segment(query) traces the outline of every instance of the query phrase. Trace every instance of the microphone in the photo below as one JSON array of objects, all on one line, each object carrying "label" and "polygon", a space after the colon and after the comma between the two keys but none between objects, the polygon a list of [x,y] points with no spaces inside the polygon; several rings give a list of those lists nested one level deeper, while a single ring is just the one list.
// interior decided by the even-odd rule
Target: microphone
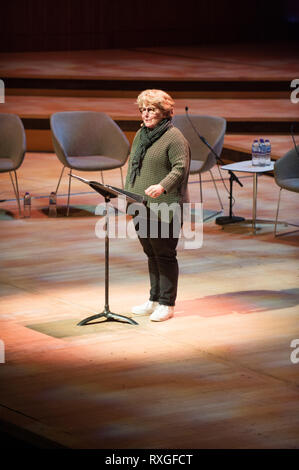
[{"label": "microphone", "polygon": [[210,150],[218,161],[223,165],[224,165],[224,163],[220,157],[217,154],[213,148],[205,138],[204,136],[200,135],[200,134],[194,125],[188,113],[188,106],[185,106],[185,110],[187,118],[191,125],[193,129],[199,138]]}]

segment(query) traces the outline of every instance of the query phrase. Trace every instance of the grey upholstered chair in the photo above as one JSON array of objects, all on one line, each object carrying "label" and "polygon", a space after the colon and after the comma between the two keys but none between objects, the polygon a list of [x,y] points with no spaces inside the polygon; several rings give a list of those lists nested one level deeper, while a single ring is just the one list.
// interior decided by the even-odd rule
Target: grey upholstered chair
[{"label": "grey upholstered chair", "polygon": [[[186,115],[175,115],[173,119],[173,125],[181,130],[181,131],[189,143],[191,151],[191,155],[190,174],[199,174],[200,192],[200,201],[203,202],[202,191],[202,183],[201,174],[208,171],[211,175],[220,205],[222,211],[223,207],[211,169],[216,163],[216,158],[209,149],[199,138]],[[218,156],[220,156],[222,150],[226,128],[226,119],[219,117],[200,115],[191,115],[190,118],[194,126],[198,131],[201,136],[203,136],[215,151]]]},{"label": "grey upholstered chair", "polygon": [[[274,235],[277,236],[277,223],[280,203],[281,193],[283,189],[294,192],[299,193],[299,152],[294,148],[289,150],[285,155],[275,162],[274,168],[274,172],[275,180],[277,184],[280,188],[275,221]],[[294,224],[288,224],[294,226],[298,227],[298,225]]]},{"label": "grey upholstered chair", "polygon": [[[100,171],[103,179],[103,171],[120,168],[121,173],[122,187],[123,181],[122,166],[126,163],[129,152],[129,143],[125,135],[116,123],[106,114],[101,112],[83,111],[75,111],[71,112],[59,112],[52,115],[50,121],[53,143],[56,154],[63,166],[56,190],[57,193],[65,166],[70,169],[70,175],[73,169],[81,171]],[[67,206],[67,216],[69,213],[69,207],[71,183],[71,175],[69,177],[68,199]]]},{"label": "grey upholstered chair", "polygon": [[24,127],[20,118],[14,114],[0,113],[0,173],[9,172],[10,177],[18,205],[19,215],[21,215],[20,199],[17,175],[16,171],[21,165],[24,159],[26,150],[26,140]]}]

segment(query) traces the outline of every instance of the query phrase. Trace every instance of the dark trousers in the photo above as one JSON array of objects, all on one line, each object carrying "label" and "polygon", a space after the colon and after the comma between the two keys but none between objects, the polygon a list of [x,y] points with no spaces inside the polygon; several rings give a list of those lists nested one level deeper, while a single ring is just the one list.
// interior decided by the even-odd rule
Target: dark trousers
[{"label": "dark trousers", "polygon": [[163,224],[159,220],[158,229],[158,236],[154,238],[148,235],[147,237],[141,237],[138,235],[139,240],[148,259],[148,266],[150,282],[150,295],[149,299],[152,301],[156,301],[163,305],[170,306],[174,306],[177,294],[179,268],[178,267],[176,247],[177,247],[179,233],[173,234],[173,224],[169,223],[169,236],[166,238],[162,237],[163,233]]}]

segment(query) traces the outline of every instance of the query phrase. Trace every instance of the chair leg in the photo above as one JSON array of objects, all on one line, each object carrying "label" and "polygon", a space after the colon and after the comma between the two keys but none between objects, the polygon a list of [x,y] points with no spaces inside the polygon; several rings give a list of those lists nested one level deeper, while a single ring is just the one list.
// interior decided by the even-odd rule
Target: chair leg
[{"label": "chair leg", "polygon": [[220,205],[222,211],[223,209],[223,204],[218,191],[215,179],[214,180],[213,174],[211,170],[209,170],[211,176],[213,181],[214,185],[218,198]]},{"label": "chair leg", "polygon": [[15,170],[13,170],[15,178],[15,183],[12,176],[10,171],[9,173],[11,181],[14,191],[18,205],[19,215],[20,218],[21,214],[21,208],[20,201],[19,190],[18,183],[17,174]]},{"label": "chair leg", "polygon": [[203,203],[203,199],[202,188],[202,183],[201,174],[199,171],[199,176],[200,192],[200,202]]},{"label": "chair leg", "polygon": [[101,176],[102,184],[104,184],[103,172],[101,170]]},{"label": "chair leg", "polygon": [[280,188],[278,200],[276,215],[274,231],[274,235],[276,238],[277,234],[277,223],[279,211],[280,201],[282,188]]},{"label": "chair leg", "polygon": [[[277,230],[278,217],[280,204],[281,194],[283,188],[280,188],[278,203],[277,207],[275,224],[274,231],[274,236],[276,237],[280,236],[289,235],[295,233],[299,231],[298,229],[286,232],[278,233]],[[295,227],[299,227],[299,225],[297,224],[292,223],[284,221],[279,223],[283,223],[285,226],[289,225]]]},{"label": "chair leg", "polygon": [[69,180],[68,191],[67,208],[67,214],[65,215],[69,216],[69,212],[70,200],[71,182],[72,169],[70,169]]},{"label": "chair leg", "polygon": [[122,167],[120,167],[121,178],[122,188],[123,190],[124,188],[124,183],[123,176]]},{"label": "chair leg", "polygon": [[55,193],[57,194],[59,186],[60,186],[60,184],[62,177],[65,167],[66,166],[63,166],[60,176],[56,189]]}]

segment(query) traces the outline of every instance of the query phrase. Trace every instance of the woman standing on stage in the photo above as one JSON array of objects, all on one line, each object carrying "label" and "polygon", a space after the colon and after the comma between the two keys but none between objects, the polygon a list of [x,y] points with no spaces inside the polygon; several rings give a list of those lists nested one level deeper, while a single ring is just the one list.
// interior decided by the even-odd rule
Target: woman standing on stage
[{"label": "woman standing on stage", "polygon": [[[180,131],[171,124],[174,108],[174,102],[170,95],[161,90],[145,90],[138,96],[137,101],[143,123],[141,129],[136,133],[131,150],[125,188],[129,191],[145,197],[147,210],[147,222],[150,222],[150,209],[151,203],[165,203],[169,205],[175,203],[181,207],[184,202],[188,202],[187,187],[190,163],[190,151],[188,143]],[[143,304],[132,308],[132,312],[137,315],[143,315],[150,314],[150,321],[163,321],[172,317],[174,313],[174,307],[177,294],[178,276],[178,264],[176,256],[176,250],[179,234],[174,226],[175,218],[170,217],[167,222],[159,220],[158,235],[153,237],[148,230],[145,236],[138,235],[139,240],[148,259],[148,266],[150,282],[150,292],[149,299]],[[163,224],[168,223],[169,236],[164,239]]]}]

